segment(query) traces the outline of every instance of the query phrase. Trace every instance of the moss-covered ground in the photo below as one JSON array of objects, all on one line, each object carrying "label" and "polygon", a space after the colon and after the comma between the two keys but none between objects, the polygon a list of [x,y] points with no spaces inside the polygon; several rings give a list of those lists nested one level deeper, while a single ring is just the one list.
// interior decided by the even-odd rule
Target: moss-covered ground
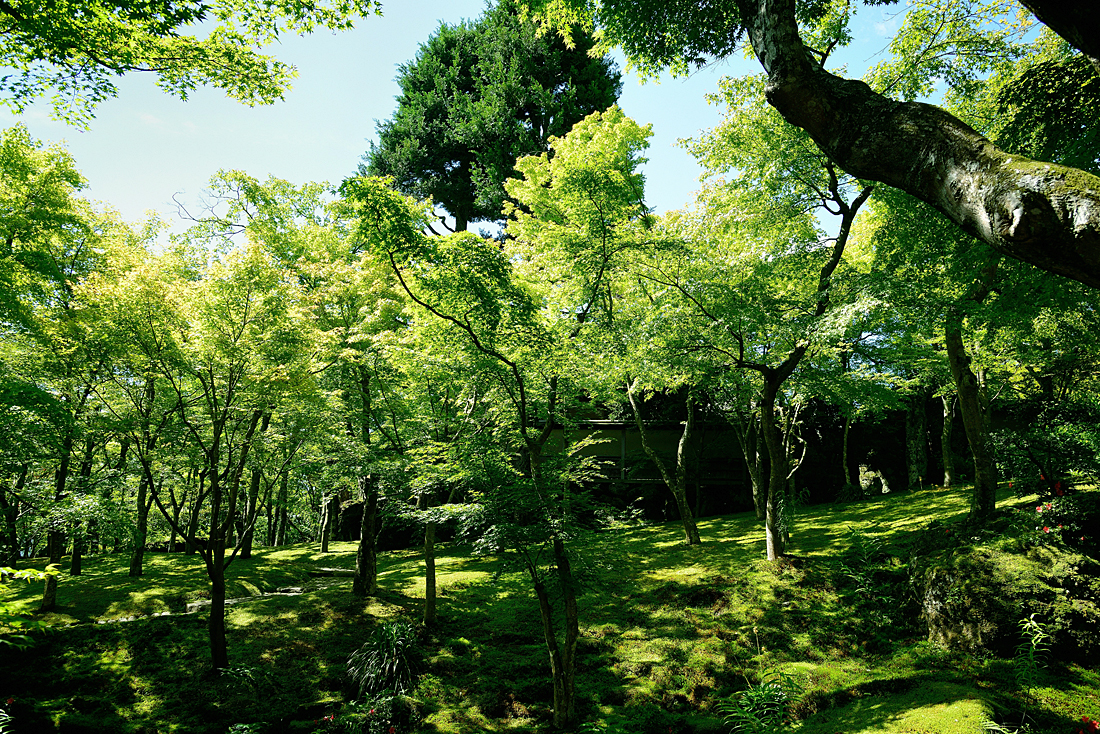
[{"label": "moss-covered ground", "polygon": [[[1031,690],[1021,687],[1013,660],[951,652],[926,641],[906,574],[910,537],[934,521],[947,533],[966,516],[966,488],[891,495],[871,501],[803,508],[797,518],[788,559],[773,564],[764,560],[763,533],[751,514],[702,519],[702,546],[686,547],[677,524],[621,525],[590,533],[574,541],[583,584],[577,689],[582,730],[647,734],[730,731],[717,706],[769,670],[788,672],[802,688],[789,729],[807,734],[878,732],[982,732],[985,720],[1006,721],[1027,705],[1032,732],[1072,734],[1083,716],[1100,719],[1100,665],[1048,658]],[[328,555],[306,546],[262,550],[230,567],[230,596],[252,597],[228,608],[231,670],[210,671],[205,610],[180,614],[206,593],[207,583],[200,558],[149,553],[143,578],[127,578],[127,557],[106,555],[87,558],[82,577],[61,576],[58,611],[45,617],[51,628],[32,650],[0,649],[0,699],[14,732],[261,732],[350,730],[346,660],[382,619],[418,616],[423,596],[422,560],[416,550],[381,554],[380,596],[365,603],[350,594],[350,577],[309,581],[312,568],[353,568],[356,543],[335,543]],[[475,556],[461,544],[439,548],[440,623],[421,635],[425,669],[411,697],[416,732],[549,732],[551,679],[537,606],[525,577],[501,558]],[[0,589],[0,599],[30,613],[41,595],[41,584],[20,584]],[[1004,498],[1001,506],[1033,506],[1035,498]],[[286,587],[304,589],[299,595],[270,594]]]}]

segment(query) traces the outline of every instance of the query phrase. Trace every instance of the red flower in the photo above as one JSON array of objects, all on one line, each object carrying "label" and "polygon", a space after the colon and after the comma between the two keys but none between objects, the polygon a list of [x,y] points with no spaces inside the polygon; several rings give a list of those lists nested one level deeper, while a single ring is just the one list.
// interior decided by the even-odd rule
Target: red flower
[{"label": "red flower", "polygon": [[15,700],[14,697],[9,697],[6,701],[6,705],[11,705],[14,701]]},{"label": "red flower", "polygon": [[1048,533],[1050,532],[1050,528],[1046,526],[1043,527],[1043,531],[1044,533]]}]

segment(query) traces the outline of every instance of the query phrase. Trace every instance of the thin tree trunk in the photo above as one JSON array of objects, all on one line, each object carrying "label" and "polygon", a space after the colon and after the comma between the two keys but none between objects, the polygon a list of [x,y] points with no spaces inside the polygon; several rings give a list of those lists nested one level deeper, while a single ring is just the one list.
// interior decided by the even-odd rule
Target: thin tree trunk
[{"label": "thin tree trunk", "polygon": [[133,533],[133,545],[129,567],[129,577],[139,577],[143,575],[143,561],[147,537],[147,527],[149,506],[149,494],[151,490],[147,477],[143,475],[139,483],[136,501],[137,516]]},{"label": "thin tree trunk", "polygon": [[[961,305],[955,305],[948,309],[945,321],[945,344],[950,369],[955,383],[964,429],[972,452],[974,464],[974,486],[971,505],[971,516],[980,519],[988,518],[995,510],[997,487],[997,478],[989,436],[987,419],[983,415],[982,404],[978,379],[971,368],[971,359],[965,348],[962,335],[964,311]],[[980,304],[992,289],[1000,257],[995,253],[990,253],[978,279],[973,282],[961,301]]]},{"label": "thin tree trunk", "polygon": [[577,641],[579,637],[579,616],[571,567],[563,541],[558,537],[552,542],[562,596],[564,617],[564,644],[559,644],[552,601],[538,570],[528,560],[528,568],[540,607],[540,615],[551,667],[553,688],[553,724],[556,729],[567,729],[573,725],[575,718],[575,664]]},{"label": "thin tree trunk", "polygon": [[677,505],[687,544],[692,545],[701,543],[699,533],[686,496],[686,486],[685,447],[691,436],[694,423],[694,401],[690,393],[687,399],[688,416],[678,445],[675,474],[668,468],[665,462],[649,443],[647,431],[631,385],[626,391],[633,410],[641,441],[645,452],[657,466],[667,486],[672,493]]},{"label": "thin tree trunk", "polygon": [[179,521],[186,503],[189,486],[184,490],[183,496],[178,503],[173,502],[173,513],[171,525],[171,534],[168,546],[168,553],[174,552],[177,544]]},{"label": "thin tree trunk", "polygon": [[[82,576],[82,564],[86,534],[85,530],[80,527],[85,522],[81,519],[74,523],[71,534],[72,538],[72,549],[70,561],[70,576]],[[90,482],[94,460],[95,448],[95,442],[88,437],[85,441],[85,447],[77,478],[76,491],[82,495],[87,493]]]},{"label": "thin tree trunk", "polygon": [[[48,564],[58,566],[62,563],[64,545],[64,536],[62,532],[57,530],[50,530],[47,535],[47,544]],[[58,583],[56,573],[46,577],[42,603],[38,611],[42,613],[52,611],[56,608]]]},{"label": "thin tree trunk", "polygon": [[842,436],[842,450],[841,454],[842,470],[842,476],[845,486],[855,485],[851,472],[849,462],[849,432],[852,421],[851,416],[846,416]]},{"label": "thin tree trunk", "polygon": [[[247,500],[247,517],[254,517],[258,512],[259,490],[263,471],[257,468],[252,468],[250,475],[250,482]],[[252,548],[254,537],[255,522],[251,522],[245,531],[239,556],[243,559],[250,559],[252,555]]]},{"label": "thin tree trunk", "polygon": [[[377,551],[376,546],[377,530],[378,493],[373,476],[367,471],[359,477],[359,488],[364,504],[360,533],[360,543],[357,551],[355,575],[352,587],[353,595],[360,597],[371,596],[377,592]],[[360,399],[359,436],[362,445],[369,447],[371,443],[370,421],[371,413],[370,373],[361,364],[358,369]]]},{"label": "thin tree trunk", "polygon": [[224,560],[226,545],[223,533],[212,533],[208,564],[208,573],[211,583],[211,594],[210,615],[208,625],[208,637],[210,646],[212,666],[215,670],[221,670],[229,667],[228,646],[225,625],[226,586]]},{"label": "thin tree trunk", "polygon": [[970,513],[977,518],[989,517],[995,509],[997,484],[989,438],[984,428],[977,379],[970,367],[971,360],[962,341],[962,314],[954,308],[946,323],[946,347],[951,371],[955,381],[964,429],[972,452],[974,465],[974,487]]},{"label": "thin tree trunk", "polygon": [[199,473],[199,484],[188,521],[188,526],[185,541],[185,555],[193,555],[199,550],[196,542],[202,506],[208,492],[206,481],[209,474],[209,469],[204,467]]},{"label": "thin tree trunk", "polygon": [[774,379],[766,379],[761,404],[761,428],[769,458],[769,470],[768,490],[765,509],[765,521],[766,551],[768,560],[777,560],[785,554],[783,528],[785,521],[784,514],[785,510],[784,501],[788,471],[786,452],[775,418],[775,402],[779,384],[773,384]]},{"label": "thin tree trunk", "polygon": [[765,519],[766,495],[766,489],[763,476],[764,472],[763,457],[760,447],[761,441],[757,427],[757,420],[755,412],[750,410],[748,416],[743,420],[739,413],[735,420],[731,421],[744,457],[744,465],[750,481],[754,512],[758,521]]},{"label": "thin tree trunk", "polygon": [[287,503],[288,497],[289,471],[284,470],[280,477],[280,483],[277,502],[276,513],[277,530],[274,543],[275,546],[283,546],[286,541],[286,530],[288,519]]},{"label": "thin tree trunk", "polygon": [[[255,535],[255,523],[259,510],[259,491],[263,470],[257,467],[251,470],[249,490],[247,495],[245,519],[248,525],[243,534],[239,557],[243,559],[250,559],[252,555],[252,548]],[[272,416],[270,412],[264,412],[259,433],[264,435],[269,427]]]},{"label": "thin tree trunk", "polygon": [[943,423],[941,431],[941,449],[943,469],[943,486],[948,489],[954,485],[954,455],[951,447],[955,409],[955,395],[946,393],[941,396],[943,407]]},{"label": "thin tree trunk", "polygon": [[16,568],[20,559],[20,550],[18,540],[17,524],[19,513],[19,496],[23,489],[29,470],[29,465],[23,464],[13,490],[7,489],[7,482],[0,484],[0,514],[3,518],[3,551],[0,551],[0,565]]},{"label": "thin tree trunk", "polygon": [[423,621],[427,627],[435,624],[437,617],[437,598],[435,552],[436,523],[429,521],[425,523],[424,536],[425,584],[425,601]]},{"label": "thin tree trunk", "polygon": [[335,497],[325,497],[323,501],[321,513],[320,544],[320,553],[328,553],[334,518],[337,514],[334,505],[338,508],[339,504],[339,499]]},{"label": "thin tree trunk", "polygon": [[575,721],[575,696],[576,652],[579,635],[579,613],[574,582],[570,560],[566,552],[564,541],[560,538],[555,538],[553,544],[556,567],[563,600],[564,622],[564,641],[562,653],[561,707],[564,711],[564,716],[558,717],[558,705],[555,701],[555,721],[562,728],[571,727]]},{"label": "thin tree trunk", "polygon": [[[58,502],[64,498],[70,467],[71,457],[73,446],[73,437],[71,433],[67,433],[63,439],[59,464],[55,472],[55,480],[54,501]],[[49,530],[47,537],[47,549],[50,565],[60,565],[63,556],[64,542],[64,534],[57,528]],[[43,598],[39,611],[44,612],[52,611],[56,607],[58,578],[55,573],[46,578],[44,586]]]},{"label": "thin tree trunk", "polygon": [[[976,372],[978,391],[978,399],[981,410],[982,424],[982,429],[987,437],[992,436],[992,399],[989,392],[988,383],[988,370],[983,367]],[[999,471],[995,461],[992,461],[991,469],[995,484],[1000,482]]]},{"label": "thin tree trunk", "polygon": [[72,544],[72,548],[70,560],[70,576],[82,576],[82,561],[84,553],[84,536],[77,530],[73,533]]}]

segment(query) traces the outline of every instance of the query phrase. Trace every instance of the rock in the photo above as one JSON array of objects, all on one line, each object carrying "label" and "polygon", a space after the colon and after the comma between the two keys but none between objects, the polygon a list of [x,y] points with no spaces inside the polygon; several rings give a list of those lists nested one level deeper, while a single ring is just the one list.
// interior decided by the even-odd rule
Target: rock
[{"label": "rock", "polygon": [[[1051,653],[1056,659],[1086,663],[1100,658],[1100,562],[1077,549],[1055,540],[1045,543],[1019,543],[1001,536],[923,552],[910,558],[910,577],[930,639],[947,647],[974,653],[988,653],[1011,658],[1022,639],[1019,622],[1033,614],[1052,637]],[[933,531],[949,538],[953,529],[939,526]],[[954,534],[967,534],[965,527],[957,527]]]},{"label": "rock", "polygon": [[867,465],[859,465],[859,484],[865,496],[880,494],[885,494],[890,492],[890,487],[885,477],[881,471],[877,469],[872,469]]}]

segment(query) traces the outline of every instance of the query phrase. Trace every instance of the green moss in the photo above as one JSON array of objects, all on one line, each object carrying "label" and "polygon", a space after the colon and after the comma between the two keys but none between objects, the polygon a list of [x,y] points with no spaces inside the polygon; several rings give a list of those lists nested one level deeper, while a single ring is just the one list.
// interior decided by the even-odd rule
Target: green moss
[{"label": "green moss", "polygon": [[[794,674],[807,691],[796,712],[804,732],[974,732],[992,704],[1004,707],[1019,698],[1011,660],[976,657],[935,647],[900,611],[906,608],[905,550],[931,521],[951,545],[928,550],[954,563],[981,558],[990,580],[1024,588],[1036,581],[1038,569],[1064,581],[1072,576],[1076,561],[1041,549],[1016,557],[1006,551],[1021,546],[991,537],[961,546],[957,539],[968,505],[967,489],[896,495],[851,505],[803,508],[794,529],[792,559],[776,565],[763,560],[762,532],[751,514],[701,520],[703,546],[686,547],[675,523],[593,534],[575,544],[584,581],[578,665],[579,714],[609,732],[726,732],[715,706],[771,668]],[[28,656],[0,655],[14,687],[0,692],[28,702],[22,718],[36,732],[83,722],[104,711],[105,731],[172,731],[222,734],[232,722],[280,722],[278,729],[310,731],[313,721],[344,705],[346,660],[381,619],[419,616],[422,568],[419,552],[381,554],[381,596],[363,602],[351,596],[348,577],[298,596],[259,596],[228,609],[231,664],[254,672],[253,682],[231,685],[207,669],[206,613],[59,630]],[[440,623],[423,637],[428,671],[415,695],[424,732],[549,732],[551,690],[538,611],[523,573],[449,545],[440,550]],[[62,577],[63,619],[92,620],[176,605],[208,588],[197,559],[153,554],[145,578],[127,579],[125,558],[91,557],[85,578]],[[233,584],[252,593],[304,581],[309,568],[354,568],[355,543],[335,543],[328,555],[306,546],[261,550],[251,561],[232,565]],[[1063,731],[1083,714],[1099,718],[1096,672],[1054,667],[1036,692],[1035,712],[1050,732]],[[845,529],[856,528],[883,550],[867,567],[872,593],[855,589],[846,552],[856,536]],[[8,587],[0,592],[35,604],[41,589]]]},{"label": "green moss", "polygon": [[1024,175],[1034,175],[1046,178],[1056,178],[1059,183],[1066,188],[1074,191],[1096,195],[1100,190],[1100,178],[1081,170],[1048,162],[1038,161],[1014,154],[1004,154],[1007,159],[1004,166]]}]

